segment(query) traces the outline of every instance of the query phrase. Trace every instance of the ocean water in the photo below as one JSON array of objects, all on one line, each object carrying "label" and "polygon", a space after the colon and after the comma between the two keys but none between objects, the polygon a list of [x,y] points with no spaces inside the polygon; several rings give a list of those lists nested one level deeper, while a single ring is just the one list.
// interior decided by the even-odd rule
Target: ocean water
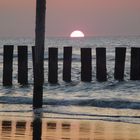
[{"label": "ocean water", "polygon": [[[140,36],[130,36],[128,37],[104,37],[70,38],[47,38],[45,45],[45,58],[44,62],[45,70],[45,81],[43,91],[43,108],[39,110],[33,110],[32,106],[33,84],[32,58],[31,47],[34,46],[34,39],[27,38],[3,39],[0,40],[0,115],[12,116],[33,116],[34,113],[42,113],[44,118],[59,118],[82,119],[98,120],[119,121],[140,124],[140,81],[130,81],[130,47],[140,47]],[[29,54],[28,56],[29,60],[28,67],[29,75],[28,73],[29,85],[24,87],[17,83],[17,45],[28,45]],[[15,45],[14,52],[13,75],[13,87],[2,87],[3,53],[3,45],[8,45]],[[80,47],[92,47],[92,82],[88,83],[81,82],[80,77],[81,70],[80,57]],[[59,49],[58,77],[59,81],[57,85],[52,85],[48,83],[48,47],[58,47]],[[95,48],[97,47],[106,47],[107,55],[107,74],[108,80],[105,82],[97,82],[96,77],[96,57]],[[126,60],[125,67],[125,76],[124,81],[120,82],[115,80],[113,74],[114,74],[115,54],[115,47],[119,47],[123,46],[127,48]],[[63,52],[63,46],[73,46],[72,65],[72,83],[66,83],[62,80]]]}]

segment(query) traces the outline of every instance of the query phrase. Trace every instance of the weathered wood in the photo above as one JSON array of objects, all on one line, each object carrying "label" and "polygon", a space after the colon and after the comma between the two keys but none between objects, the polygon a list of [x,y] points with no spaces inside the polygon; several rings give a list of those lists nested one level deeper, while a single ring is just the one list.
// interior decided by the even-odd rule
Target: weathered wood
[{"label": "weathered wood", "polygon": [[36,59],[35,52],[36,47],[34,47],[32,48],[33,54],[32,53],[33,61],[33,73],[34,81],[33,96],[33,108],[42,108],[43,102],[43,84],[44,78],[42,73],[43,71],[42,63],[37,63]]},{"label": "weathered wood", "polygon": [[37,66],[39,70],[40,68],[39,72],[40,70],[40,77],[43,77],[42,79],[44,79],[44,51],[45,37],[45,23],[46,7],[46,0],[36,0],[36,21],[35,36],[35,62],[36,68]]},{"label": "weathered wood", "polygon": [[33,70],[32,68],[33,72],[33,76],[34,78],[34,74],[35,62],[35,46],[32,46],[32,64]]},{"label": "weathered wood", "polygon": [[[36,20],[35,37],[35,48],[34,67],[34,82],[33,99],[33,108],[41,108],[42,106],[43,89],[44,75],[44,50],[45,34],[45,21],[46,5],[46,0],[36,0]],[[40,90],[40,91],[37,90],[41,89]],[[41,95],[36,95],[39,94]]]},{"label": "weathered wood", "polygon": [[72,47],[70,46],[68,47],[64,47],[63,58],[63,80],[66,82],[71,82],[71,69],[72,55]]},{"label": "weathered wood", "polygon": [[33,91],[34,95],[33,96],[33,107],[34,109],[39,108],[41,108],[43,104],[43,85],[41,84],[42,85],[35,83],[37,82],[34,82],[34,86]]},{"label": "weathered wood", "polygon": [[92,79],[92,55],[91,48],[81,48],[81,81],[88,82],[90,82]]},{"label": "weathered wood", "polygon": [[45,36],[45,23],[46,9],[46,0],[36,0],[36,20],[35,35],[35,47],[36,45],[38,49],[44,48]]},{"label": "weathered wood", "polygon": [[99,82],[103,82],[107,80],[107,76],[106,63],[106,48],[96,48],[96,77]]},{"label": "weathered wood", "polygon": [[130,75],[130,79],[133,80],[140,80],[140,48],[138,48],[132,47],[131,50],[131,62]]},{"label": "weathered wood", "polygon": [[49,48],[49,57],[48,62],[49,66],[48,71],[48,82],[52,84],[56,84],[58,81],[58,48]]},{"label": "weathered wood", "polygon": [[12,86],[12,80],[13,66],[13,52],[14,46],[12,45],[4,45],[4,50],[3,65],[3,86]]},{"label": "weathered wood", "polygon": [[114,77],[115,79],[120,81],[124,80],[124,76],[125,62],[126,52],[126,48],[124,47],[119,47],[115,48],[115,68]]},{"label": "weathered wood", "polygon": [[26,46],[18,46],[18,83],[20,83],[22,85],[27,85],[28,83],[28,47]]},{"label": "weathered wood", "polygon": [[41,70],[37,70],[40,72],[39,75],[43,81],[42,80],[42,85],[44,81],[44,52],[45,36],[45,23],[46,7],[46,0],[36,0],[36,21],[35,36],[35,47],[36,45],[35,50],[35,63],[34,63],[37,68]]},{"label": "weathered wood", "polygon": [[[37,66],[37,64],[35,64],[35,46],[33,46],[32,49],[32,55],[33,69],[34,86],[33,91],[33,108],[41,108],[43,104],[43,79],[41,78],[44,78],[38,75],[41,73],[42,73],[42,69],[39,69]],[[38,65],[39,67],[39,62]]]}]

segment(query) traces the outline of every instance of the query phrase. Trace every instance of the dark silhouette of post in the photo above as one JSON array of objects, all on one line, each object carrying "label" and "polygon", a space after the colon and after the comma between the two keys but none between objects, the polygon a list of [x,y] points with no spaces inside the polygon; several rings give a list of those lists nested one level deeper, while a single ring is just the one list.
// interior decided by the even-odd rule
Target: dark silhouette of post
[{"label": "dark silhouette of post", "polygon": [[42,140],[42,137],[41,139],[42,135],[42,119],[38,117],[39,118],[35,117],[37,118],[34,118],[33,123],[33,140]]},{"label": "dark silhouette of post", "polygon": [[42,100],[43,94],[43,90],[44,74],[44,50],[45,34],[45,21],[46,5],[46,0],[36,0],[36,21],[35,38],[35,48],[34,53],[35,51],[34,57],[35,55],[34,60],[35,60],[34,63],[34,83],[33,100],[33,108],[40,108],[42,107],[42,103],[43,99]]},{"label": "dark silhouette of post", "polygon": [[58,48],[49,48],[49,53],[48,66],[49,66],[48,71],[48,82],[52,84],[57,84],[58,80]]},{"label": "dark silhouette of post", "polygon": [[81,81],[86,82],[90,82],[92,79],[92,55],[91,48],[81,48]]},{"label": "dark silhouette of post", "polygon": [[26,46],[18,46],[18,83],[20,83],[22,85],[27,85],[28,83],[28,47]]},{"label": "dark silhouette of post", "polygon": [[3,86],[12,86],[12,81],[13,67],[13,52],[14,46],[12,45],[4,45],[4,49],[3,64]]},{"label": "dark silhouette of post", "polygon": [[103,82],[107,80],[107,76],[106,63],[106,48],[96,48],[96,77],[99,82]]},{"label": "dark silhouette of post", "polygon": [[124,47],[119,47],[115,48],[115,68],[114,77],[116,80],[123,81],[124,80],[124,76],[125,62],[126,52],[126,48]]},{"label": "dark silhouette of post", "polygon": [[72,55],[72,47],[71,46],[69,47],[64,47],[63,58],[63,80],[66,82],[71,82],[71,69]]},{"label": "dark silhouette of post", "polygon": [[35,46],[32,46],[32,62],[33,66],[32,64],[33,68],[33,75],[34,77],[34,73],[35,63]]},{"label": "dark silhouette of post", "polygon": [[131,50],[131,62],[130,75],[130,79],[133,80],[140,80],[140,48],[138,48],[132,47]]}]

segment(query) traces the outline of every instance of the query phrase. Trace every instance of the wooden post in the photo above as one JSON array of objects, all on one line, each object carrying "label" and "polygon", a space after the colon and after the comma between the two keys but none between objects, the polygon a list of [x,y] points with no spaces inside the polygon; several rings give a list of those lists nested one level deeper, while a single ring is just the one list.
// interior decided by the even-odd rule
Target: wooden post
[{"label": "wooden post", "polygon": [[35,46],[32,46],[32,62],[33,72],[33,76],[34,78],[34,74],[35,62]]},{"label": "wooden post", "polygon": [[43,102],[43,84],[44,78],[42,73],[43,71],[42,63],[37,62],[35,51],[36,51],[36,47],[33,47],[32,49],[33,53],[32,51],[33,55],[32,53],[33,61],[33,72],[34,82],[33,97],[33,107],[34,109],[38,108],[42,108]]},{"label": "wooden post", "polygon": [[44,83],[44,54],[45,38],[45,24],[46,8],[46,0],[36,0],[36,19],[35,34],[35,47],[36,45],[35,50],[35,62],[36,68],[37,66],[39,70],[40,68],[39,72],[40,70],[40,75],[38,76],[42,77]]},{"label": "wooden post", "polygon": [[36,19],[35,36],[35,47],[34,67],[34,81],[33,98],[33,108],[42,108],[43,102],[43,90],[44,74],[44,50],[45,34],[45,21],[46,5],[46,0],[36,0]]},{"label": "wooden post", "polygon": [[56,84],[58,81],[58,48],[49,48],[49,57],[48,62],[49,66],[48,75],[48,82],[52,84]]},{"label": "wooden post", "polygon": [[37,63],[35,55],[35,52],[36,46],[33,46],[32,49],[32,53],[33,69],[34,84],[33,95],[33,107],[34,109],[39,108],[41,108],[43,104],[43,86],[44,78],[42,74],[43,70],[42,63]]},{"label": "wooden post", "polygon": [[103,82],[107,80],[107,76],[106,63],[106,48],[96,48],[96,77],[99,82]]},{"label": "wooden post", "polygon": [[119,47],[115,49],[115,68],[114,77],[115,79],[120,81],[124,80],[124,76],[125,62],[126,52],[126,48],[124,47]]},{"label": "wooden post", "polygon": [[140,48],[138,48],[132,47],[131,50],[131,62],[130,75],[130,79],[133,80],[140,80]]},{"label": "wooden post", "polygon": [[28,50],[27,46],[18,46],[18,83],[20,83],[22,85],[27,85],[28,83]]},{"label": "wooden post", "polygon": [[90,82],[92,79],[92,57],[91,48],[81,48],[81,81],[88,82]]},{"label": "wooden post", "polygon": [[4,45],[4,51],[3,66],[3,86],[12,86],[12,80],[13,66],[13,52],[14,46],[12,45]]},{"label": "wooden post", "polygon": [[72,47],[64,47],[63,60],[63,80],[66,82],[71,82],[71,69],[72,55]]}]

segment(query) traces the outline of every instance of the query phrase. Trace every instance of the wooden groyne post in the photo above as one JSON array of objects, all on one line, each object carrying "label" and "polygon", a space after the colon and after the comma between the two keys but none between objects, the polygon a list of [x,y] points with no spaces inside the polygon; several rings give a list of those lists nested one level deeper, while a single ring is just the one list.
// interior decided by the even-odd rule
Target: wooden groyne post
[{"label": "wooden groyne post", "polygon": [[96,78],[99,82],[103,82],[107,80],[107,76],[106,61],[106,48],[96,48]]},{"label": "wooden groyne post", "polygon": [[58,80],[58,48],[52,48],[54,47],[50,48],[49,47],[49,51],[48,66],[48,82],[52,84],[57,84]]},{"label": "wooden groyne post", "polygon": [[27,85],[28,83],[28,47],[26,46],[18,46],[18,83],[20,83],[22,85]]},{"label": "wooden groyne post", "polygon": [[91,82],[92,78],[92,55],[91,48],[81,48],[81,81],[86,82]]},{"label": "wooden groyne post", "polygon": [[131,50],[131,62],[130,75],[130,79],[133,80],[140,80],[140,48],[138,48],[132,47]]},{"label": "wooden groyne post", "polygon": [[[34,84],[34,91],[36,95],[34,96],[33,101],[35,104],[35,106],[41,106],[43,101],[38,101],[40,100],[38,99],[43,97],[43,88],[44,78],[42,73],[43,71],[42,63],[40,63],[36,62],[35,51],[36,47],[32,47],[33,68]],[[3,85],[6,86],[11,86],[12,84],[13,61],[13,56],[14,46],[12,45],[4,45],[3,64]],[[18,46],[18,78],[18,82],[22,85],[27,85],[28,83],[28,46]],[[92,80],[92,49],[90,48],[82,48],[80,49],[81,53],[81,81],[86,82],[91,82]],[[58,80],[58,48],[50,47],[52,48],[48,48],[48,82],[51,84],[57,84]],[[115,79],[120,81],[124,80],[125,61],[126,55],[126,48],[124,47],[118,47],[116,48],[115,49],[115,58],[114,77]],[[96,48],[96,77],[99,82],[102,82],[107,80],[106,58],[106,48]],[[140,80],[140,48],[131,47],[131,54],[130,75],[130,79],[133,80]],[[73,47],[69,46],[68,47],[64,47],[63,62],[63,80],[67,82],[71,82],[71,75],[72,53],[72,48]],[[39,60],[41,59],[42,61],[42,56]]]},{"label": "wooden groyne post", "polygon": [[14,46],[12,45],[4,45],[4,50],[3,65],[3,86],[12,86],[12,81],[13,67],[13,54]]},{"label": "wooden groyne post", "polygon": [[33,73],[33,77],[34,79],[34,74],[35,62],[35,46],[32,46],[32,63],[33,71],[32,69]]},{"label": "wooden groyne post", "polygon": [[71,70],[72,56],[72,47],[70,46],[68,47],[64,47],[63,56],[63,80],[66,82],[71,82]]},{"label": "wooden groyne post", "polygon": [[115,48],[115,68],[114,77],[115,79],[120,81],[124,80],[124,76],[125,62],[126,52],[126,48],[124,47],[119,47]]}]

